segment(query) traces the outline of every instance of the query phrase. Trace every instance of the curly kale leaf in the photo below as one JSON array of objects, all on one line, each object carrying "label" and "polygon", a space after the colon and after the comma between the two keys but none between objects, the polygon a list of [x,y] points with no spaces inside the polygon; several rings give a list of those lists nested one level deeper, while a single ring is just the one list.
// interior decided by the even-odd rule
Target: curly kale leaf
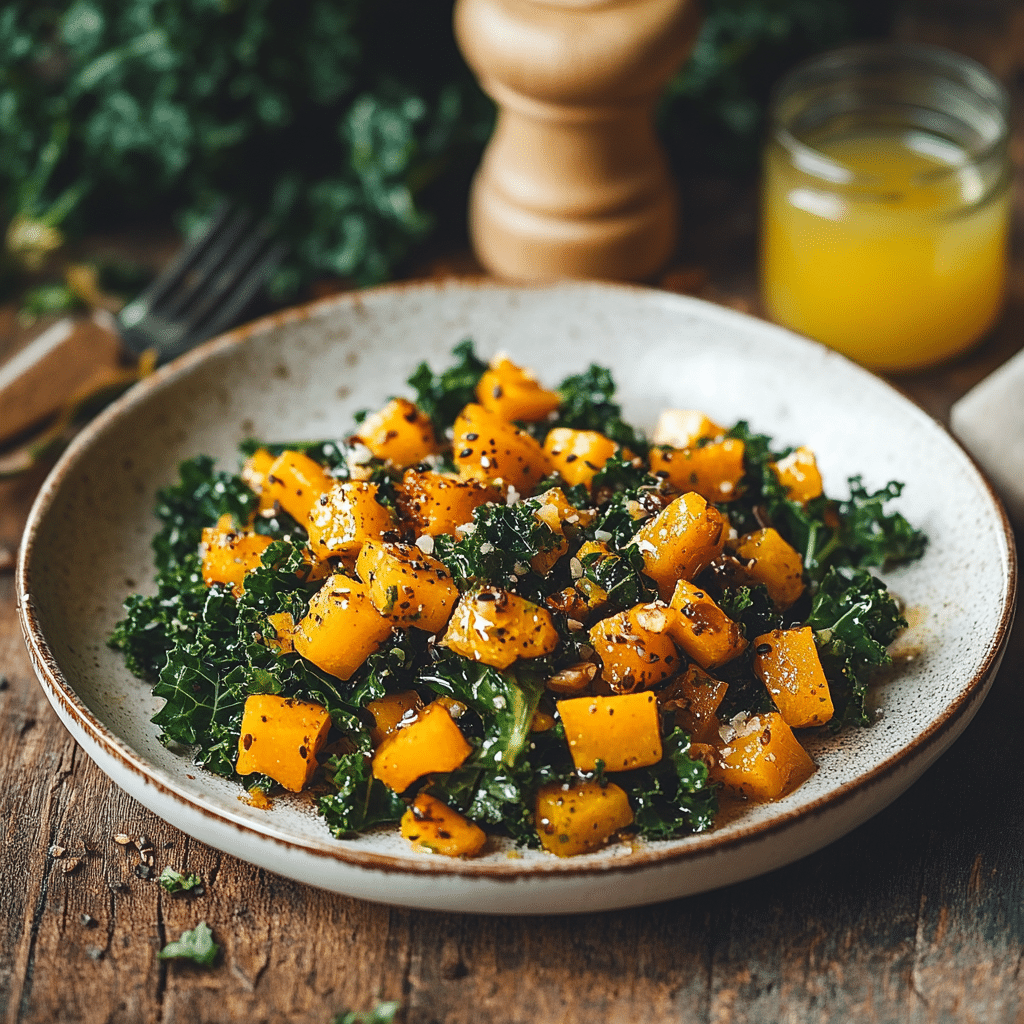
[{"label": "curly kale leaf", "polygon": [[865,569],[832,569],[824,578],[814,598],[807,623],[815,632],[815,638],[836,709],[832,727],[836,730],[846,723],[871,724],[866,705],[869,680],[877,668],[891,663],[887,648],[906,622],[885,584]]},{"label": "curly kale leaf", "polygon": [[107,643],[122,652],[128,669],[137,677],[149,680],[155,679],[166,660],[167,655],[181,634],[191,634],[195,620],[200,616],[208,595],[208,589],[203,581],[199,557],[193,553],[157,576],[157,592],[155,596],[130,595],[125,603],[125,618],[119,621]]},{"label": "curly kale leaf", "polygon": [[718,598],[717,604],[729,618],[739,623],[743,637],[749,639],[781,626],[781,618],[764,584],[756,584],[752,586],[725,587]]},{"label": "curly kale leaf", "polygon": [[689,755],[690,738],[682,729],[675,728],[663,742],[663,758],[657,764],[635,772],[623,773],[622,781],[615,779],[629,794],[634,813],[634,823],[640,834],[651,839],[663,839],[691,832],[706,831],[713,826],[717,805],[716,793],[708,778],[708,770],[704,762]]},{"label": "curly kale leaf", "polygon": [[507,769],[514,767],[530,736],[530,724],[544,690],[544,673],[535,666],[519,663],[514,668],[502,671],[481,662],[472,661],[450,651],[439,651],[433,664],[421,673],[419,681],[440,695],[452,697],[465,704],[478,716],[481,733],[480,743],[473,760],[492,771],[500,767]]},{"label": "curly kale leaf", "polygon": [[805,574],[816,584],[834,567],[883,567],[921,557],[926,544],[925,534],[911,526],[902,513],[885,511],[886,504],[900,495],[903,486],[895,481],[872,493],[863,486],[860,476],[849,477],[850,499],[833,504],[823,495],[804,504],[789,500],[772,467],[792,449],[773,450],[768,436],[753,433],[743,420],[728,432],[745,443],[742,501],[730,503],[728,509],[731,525],[741,533],[759,529],[767,519],[802,556]]},{"label": "curly kale leaf", "polygon": [[609,614],[657,599],[658,593],[657,585],[644,573],[643,556],[636,546],[626,546],[621,552],[605,554],[601,552],[593,552],[583,556],[581,560],[584,577],[606,592]]},{"label": "curly kale leaf", "polygon": [[216,470],[213,459],[205,454],[183,462],[179,467],[179,482],[159,491],[154,512],[163,525],[152,541],[157,569],[164,570],[180,565],[187,556],[195,554],[200,544],[202,528],[214,525],[223,514],[230,513],[236,526],[243,526],[257,507],[258,498],[237,475]]},{"label": "curly kale leaf", "polygon": [[401,798],[373,776],[368,758],[362,753],[350,753],[331,757],[325,765],[328,780],[337,790],[319,798],[317,806],[331,831],[338,839],[353,835],[375,825],[399,821],[407,807]]},{"label": "curly kale leaf", "polygon": [[583,373],[566,377],[558,388],[561,398],[561,404],[558,411],[557,425],[573,429],[598,431],[639,456],[646,453],[648,445],[643,435],[622,419],[620,406],[612,400],[616,389],[610,370],[592,363]]},{"label": "curly kale leaf", "polygon": [[460,541],[447,534],[435,537],[434,555],[446,565],[461,590],[480,583],[486,583],[528,596],[539,597],[542,591],[542,579],[530,569],[530,561],[538,554],[558,546],[562,539],[534,514],[540,502],[530,499],[514,505],[485,504],[474,510],[473,527]]},{"label": "curly kale leaf", "polygon": [[436,376],[425,362],[421,362],[407,382],[416,392],[415,404],[430,418],[439,437],[444,436],[444,431],[452,426],[458,414],[465,405],[476,400],[476,387],[488,365],[476,356],[472,339],[467,338],[455,346],[452,351],[455,360],[452,366]]}]

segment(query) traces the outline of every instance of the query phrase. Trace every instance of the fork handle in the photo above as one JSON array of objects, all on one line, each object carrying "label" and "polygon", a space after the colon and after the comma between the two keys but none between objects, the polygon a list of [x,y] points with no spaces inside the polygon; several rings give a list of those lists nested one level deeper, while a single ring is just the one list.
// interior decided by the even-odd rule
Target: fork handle
[{"label": "fork handle", "polygon": [[0,445],[19,434],[55,415],[74,395],[114,369],[124,365],[125,353],[113,317],[105,311],[100,310],[85,318],[64,318],[51,326],[0,368]]}]

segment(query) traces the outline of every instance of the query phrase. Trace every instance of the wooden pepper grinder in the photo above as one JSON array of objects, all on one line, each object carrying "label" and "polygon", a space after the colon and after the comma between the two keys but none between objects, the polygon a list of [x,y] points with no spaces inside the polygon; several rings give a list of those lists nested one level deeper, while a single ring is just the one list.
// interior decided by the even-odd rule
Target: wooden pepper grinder
[{"label": "wooden pepper grinder", "polygon": [[694,0],[458,0],[454,14],[456,35],[465,58],[499,108],[496,126],[470,191],[470,234],[478,258],[491,273],[517,281],[538,281],[572,277],[640,280],[656,272],[672,254],[677,232],[678,200],[663,151],[654,133],[653,108],[662,90],[691,50],[700,22]]}]

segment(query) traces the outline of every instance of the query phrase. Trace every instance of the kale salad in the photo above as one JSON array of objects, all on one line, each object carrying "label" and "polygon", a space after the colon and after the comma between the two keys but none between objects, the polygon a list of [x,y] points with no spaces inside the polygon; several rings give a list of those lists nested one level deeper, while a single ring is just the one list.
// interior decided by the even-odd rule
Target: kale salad
[{"label": "kale salad", "polygon": [[827,496],[811,449],[779,445],[742,421],[725,428],[697,410],[664,410],[650,438],[622,418],[610,371],[594,364],[550,390],[504,354],[484,363],[467,339],[441,373],[422,363],[408,380],[413,395],[357,417],[349,437],[302,443],[243,442],[237,471],[225,471],[203,454],[182,463],[179,478],[157,496],[156,593],[132,596],[109,642],[164,703],[153,719],[164,743],[213,773],[238,779],[258,806],[285,791],[308,793],[334,836],[346,838],[380,826],[397,827],[414,849],[461,857],[477,855],[499,836],[561,856],[589,853],[621,838],[666,839],[713,828],[720,793],[751,801],[773,801],[799,787],[816,769],[800,740],[805,733],[870,725],[869,685],[906,620],[875,570],[921,557],[927,540],[890,503],[902,490],[896,481],[874,489],[854,475],[844,498]]}]

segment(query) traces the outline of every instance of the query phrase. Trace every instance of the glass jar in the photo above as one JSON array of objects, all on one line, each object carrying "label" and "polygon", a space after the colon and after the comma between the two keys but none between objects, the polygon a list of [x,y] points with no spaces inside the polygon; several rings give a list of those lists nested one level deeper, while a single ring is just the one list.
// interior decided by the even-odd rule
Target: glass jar
[{"label": "glass jar", "polygon": [[998,318],[1004,292],[1009,214],[1008,98],[1002,86],[975,61],[938,48],[899,44],[870,44],[830,52],[801,65],[781,82],[773,98],[764,170],[761,236],[762,293],[768,314],[778,323],[823,342],[871,368],[888,372],[915,369],[946,360],[975,344]]}]

